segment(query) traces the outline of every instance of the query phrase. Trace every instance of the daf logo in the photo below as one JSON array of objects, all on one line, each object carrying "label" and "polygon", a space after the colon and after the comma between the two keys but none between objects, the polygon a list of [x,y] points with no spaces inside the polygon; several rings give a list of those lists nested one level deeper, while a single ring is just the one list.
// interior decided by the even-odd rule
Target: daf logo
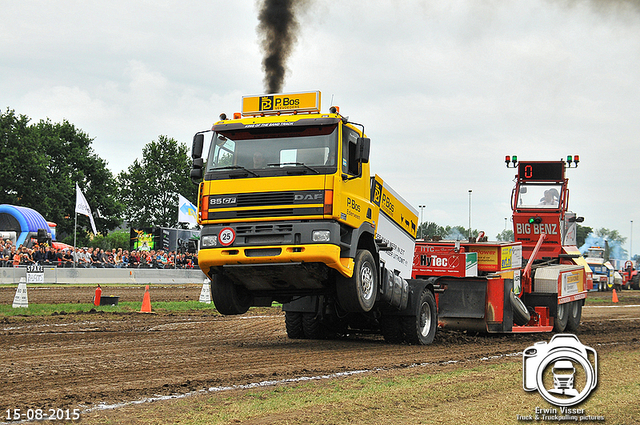
[{"label": "daf logo", "polygon": [[323,194],[296,194],[294,197],[295,201],[322,201],[323,199]]}]

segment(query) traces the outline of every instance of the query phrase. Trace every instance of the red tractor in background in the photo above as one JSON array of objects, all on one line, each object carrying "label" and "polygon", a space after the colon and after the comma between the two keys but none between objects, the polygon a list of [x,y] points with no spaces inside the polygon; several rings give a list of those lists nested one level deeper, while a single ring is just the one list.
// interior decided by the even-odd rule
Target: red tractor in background
[{"label": "red tractor in background", "polygon": [[637,290],[640,289],[640,283],[639,285],[640,276],[637,269],[632,261],[628,260],[624,263],[624,268],[621,270],[619,272],[622,277],[622,289],[633,289]]}]

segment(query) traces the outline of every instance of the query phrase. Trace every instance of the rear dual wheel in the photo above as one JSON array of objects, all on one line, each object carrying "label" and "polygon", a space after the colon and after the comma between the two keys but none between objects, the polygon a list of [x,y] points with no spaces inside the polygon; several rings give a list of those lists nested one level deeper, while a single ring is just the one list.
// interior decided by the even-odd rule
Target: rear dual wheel
[{"label": "rear dual wheel", "polygon": [[567,303],[563,304],[558,304],[557,308],[556,315],[554,322],[554,331],[559,333],[564,331],[567,325],[570,312],[570,310]]},{"label": "rear dual wheel", "polygon": [[565,330],[569,332],[576,332],[580,324],[581,316],[583,301],[581,300],[577,300],[569,303],[569,311],[570,313],[568,318],[567,325]]},{"label": "rear dual wheel", "polygon": [[287,336],[291,339],[324,339],[332,335],[331,334],[327,326],[318,315],[316,312],[311,312],[305,313],[299,312],[285,311],[285,321]]},{"label": "rear dual wheel", "polygon": [[400,343],[404,341],[410,344],[417,345],[427,345],[433,342],[437,329],[437,314],[435,298],[433,294],[430,290],[425,288],[416,304],[416,308],[412,316],[394,316],[396,315],[382,316],[380,325],[382,333],[386,341],[390,343]]},{"label": "rear dual wheel", "polygon": [[436,304],[434,295],[430,290],[425,288],[421,294],[414,316],[402,316],[402,326],[406,341],[410,344],[419,345],[427,345],[433,342],[437,329],[437,315]]},{"label": "rear dual wheel", "polygon": [[581,320],[582,304],[582,300],[578,300],[571,302],[558,305],[556,317],[554,321],[554,332],[562,332],[566,331],[571,332],[575,332],[578,328]]}]

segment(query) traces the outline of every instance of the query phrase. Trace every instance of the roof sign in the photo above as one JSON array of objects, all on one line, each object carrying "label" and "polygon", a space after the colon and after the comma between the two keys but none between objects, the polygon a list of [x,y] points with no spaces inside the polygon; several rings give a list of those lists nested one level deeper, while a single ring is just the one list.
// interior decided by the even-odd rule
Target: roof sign
[{"label": "roof sign", "polygon": [[320,105],[321,95],[320,91],[311,92],[284,94],[272,94],[253,96],[243,96],[242,101],[242,115],[245,116],[251,115],[270,114],[300,112],[320,112]]}]

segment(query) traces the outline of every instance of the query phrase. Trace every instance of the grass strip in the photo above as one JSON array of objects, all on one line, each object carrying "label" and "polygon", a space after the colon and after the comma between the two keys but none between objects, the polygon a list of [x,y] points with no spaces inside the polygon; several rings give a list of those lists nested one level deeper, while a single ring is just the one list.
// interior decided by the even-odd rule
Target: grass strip
[{"label": "grass strip", "polygon": [[[0,305],[0,316],[44,316],[60,314],[87,313],[95,311],[99,312],[120,313],[128,313],[140,311],[143,302],[119,302],[117,306],[96,306],[90,303],[39,304],[29,303],[29,307],[17,308],[12,308],[12,305]],[[202,303],[198,301],[154,301],[152,305],[152,311],[161,312],[170,312],[202,310],[216,310],[213,304]]]},{"label": "grass strip", "polygon": [[[543,409],[556,408],[560,417],[560,409],[545,402],[537,392],[525,392],[522,387],[522,359],[515,357],[489,363],[472,362],[455,365],[418,367],[388,371],[372,372],[368,375],[247,390],[239,390],[201,395],[166,402],[129,406],[110,412],[95,412],[82,420],[86,424],[134,424],[177,423],[192,425],[241,423],[246,424],[342,424],[365,423],[388,424],[478,424],[495,425],[523,423],[558,423],[553,421],[521,421],[516,416],[535,415],[536,407]],[[640,379],[638,375],[621,377],[620,372],[628,369],[631,364],[637,372],[638,356],[632,347],[600,356],[599,385],[587,400],[575,407],[584,409],[587,415],[604,416],[606,420],[585,423],[640,424],[640,410],[635,402],[621,404],[621,400],[636,400],[640,395]]]}]

